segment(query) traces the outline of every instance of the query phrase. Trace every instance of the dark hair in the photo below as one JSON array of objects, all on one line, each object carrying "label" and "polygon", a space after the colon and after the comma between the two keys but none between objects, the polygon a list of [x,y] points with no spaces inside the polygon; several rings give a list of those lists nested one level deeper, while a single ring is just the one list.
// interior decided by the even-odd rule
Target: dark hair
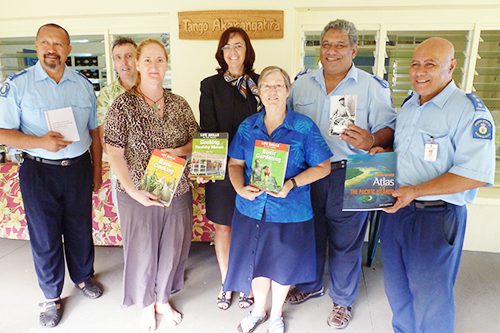
[{"label": "dark hair", "polygon": [[255,60],[255,53],[253,48],[249,37],[245,30],[241,28],[237,27],[230,27],[223,32],[219,40],[218,47],[216,52],[215,57],[220,67],[216,70],[220,74],[226,73],[228,66],[224,59],[222,47],[226,45],[233,34],[239,34],[245,42],[246,50],[244,64],[244,74],[254,73],[253,65]]},{"label": "dark hair", "polygon": [[65,33],[67,40],[69,46],[70,43],[70,38],[69,34],[66,29],[65,29],[59,25],[54,23],[49,23],[42,25],[37,31],[36,35],[36,39],[38,39],[40,33],[43,28],[48,27],[56,28],[61,30]]},{"label": "dark hair", "polygon": [[112,51],[117,46],[128,44],[129,44],[133,45],[135,49],[137,49],[137,45],[136,42],[129,37],[126,37],[120,36],[113,42],[112,47]]}]

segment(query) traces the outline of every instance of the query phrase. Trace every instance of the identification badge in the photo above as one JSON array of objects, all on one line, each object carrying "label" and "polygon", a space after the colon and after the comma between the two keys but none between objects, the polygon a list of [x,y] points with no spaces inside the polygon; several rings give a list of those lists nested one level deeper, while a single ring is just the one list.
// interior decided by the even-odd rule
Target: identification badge
[{"label": "identification badge", "polygon": [[424,154],[424,160],[426,161],[435,162],[437,159],[438,149],[438,145],[434,140],[432,137],[425,145]]}]

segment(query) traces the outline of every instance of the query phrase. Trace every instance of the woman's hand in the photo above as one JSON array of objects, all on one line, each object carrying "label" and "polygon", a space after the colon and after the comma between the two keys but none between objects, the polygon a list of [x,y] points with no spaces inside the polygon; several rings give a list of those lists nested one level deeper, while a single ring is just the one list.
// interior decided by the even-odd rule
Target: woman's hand
[{"label": "woman's hand", "polygon": [[147,207],[151,206],[155,206],[164,207],[164,205],[159,202],[159,198],[150,193],[146,191],[134,189],[127,191],[130,197],[131,197],[138,202]]},{"label": "woman's hand", "polygon": [[212,179],[212,180],[204,178],[200,176],[198,176],[195,181],[198,185],[203,184],[205,184],[211,181],[214,182],[216,181]]},{"label": "woman's hand", "polygon": [[264,191],[249,185],[238,188],[236,191],[240,196],[248,200],[253,201],[257,197],[263,193],[264,193]]},{"label": "woman's hand", "polygon": [[279,193],[267,192],[270,195],[274,197],[281,198],[286,198],[289,192],[293,187],[293,184],[291,180],[286,180],[280,192]]}]

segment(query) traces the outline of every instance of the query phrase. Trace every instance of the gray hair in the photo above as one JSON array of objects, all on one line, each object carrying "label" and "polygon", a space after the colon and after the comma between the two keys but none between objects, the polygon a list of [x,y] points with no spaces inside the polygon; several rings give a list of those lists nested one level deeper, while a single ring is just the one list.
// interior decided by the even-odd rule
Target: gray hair
[{"label": "gray hair", "polygon": [[290,91],[291,87],[291,81],[289,76],[287,72],[283,69],[277,66],[269,66],[265,68],[264,68],[260,74],[259,80],[258,83],[258,87],[260,90],[261,86],[261,80],[266,76],[273,72],[279,72],[282,76],[284,80],[285,85],[287,89],[287,91]]},{"label": "gray hair", "polygon": [[324,35],[331,29],[335,30],[339,30],[345,32],[348,36],[351,46],[357,46],[358,40],[358,33],[354,23],[341,19],[336,19],[336,20],[329,22],[324,28],[322,32],[320,37],[320,41],[323,42]]}]

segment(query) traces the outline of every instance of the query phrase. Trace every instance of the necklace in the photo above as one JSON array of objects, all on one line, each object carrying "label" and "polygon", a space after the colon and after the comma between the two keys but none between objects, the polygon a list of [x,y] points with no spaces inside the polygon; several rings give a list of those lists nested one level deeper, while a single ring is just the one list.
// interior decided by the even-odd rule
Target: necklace
[{"label": "necklace", "polygon": [[157,103],[163,98],[163,94],[162,92],[162,96],[156,100],[151,99],[151,98],[146,95],[140,90],[139,91],[143,97],[144,97],[153,103],[153,105],[151,106],[155,111],[159,111],[160,109],[160,103]]}]

